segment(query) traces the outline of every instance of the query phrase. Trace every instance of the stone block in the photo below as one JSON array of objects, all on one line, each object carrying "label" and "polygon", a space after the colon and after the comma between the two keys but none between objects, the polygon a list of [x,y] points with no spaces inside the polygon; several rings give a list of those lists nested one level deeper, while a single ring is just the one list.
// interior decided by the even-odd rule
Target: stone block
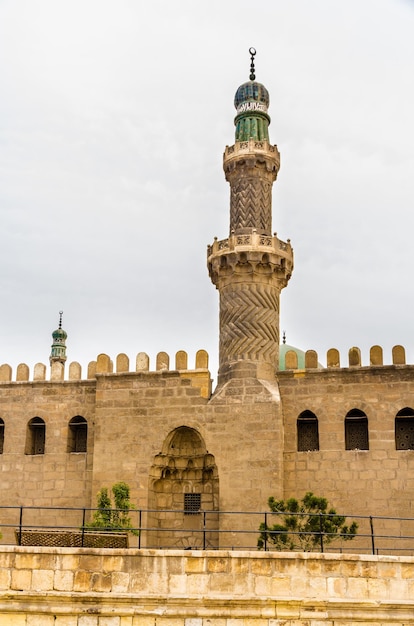
[{"label": "stone block", "polygon": [[73,591],[78,592],[87,592],[91,590],[91,578],[92,576],[91,572],[81,570],[75,572],[74,580]]},{"label": "stone block", "polygon": [[75,614],[74,616],[67,615],[58,616],[58,614],[55,618],[55,621],[54,626],[77,626],[78,624],[78,618]]},{"label": "stone block", "polygon": [[112,582],[111,587],[113,593],[127,593],[129,588],[130,576],[128,573],[122,572],[113,572],[111,575]]},{"label": "stone block", "polygon": [[327,581],[325,577],[317,576],[309,576],[309,589],[312,597],[325,598],[327,593]]},{"label": "stone block", "polygon": [[0,589],[8,589],[10,588],[11,576],[11,571],[8,569],[1,568],[3,569],[0,569]]},{"label": "stone block", "polygon": [[32,581],[31,588],[35,591],[49,591],[53,589],[54,575],[54,570],[41,570],[34,569],[32,573]]},{"label": "stone block", "polygon": [[[27,626],[26,615],[24,614],[19,614],[11,613],[7,612],[6,614],[0,614],[0,626]],[[40,621],[38,624],[40,625]]]},{"label": "stone block", "polygon": [[266,575],[271,576],[272,572],[273,563],[271,559],[266,559],[259,558],[255,559],[252,559],[251,564],[251,570],[252,574],[261,575]]},{"label": "stone block", "polygon": [[374,578],[369,578],[367,581],[367,594],[369,599],[375,600],[379,600],[384,599],[388,597],[389,590],[388,588],[387,581],[382,579]]},{"label": "stone block", "polygon": [[209,557],[207,560],[207,572],[223,573],[229,571],[229,560],[226,558],[222,558]]},{"label": "stone block", "polygon": [[130,573],[130,582],[129,589],[130,593],[141,593],[145,592],[148,588],[148,576],[144,573]]},{"label": "stone block", "polygon": [[13,570],[11,578],[11,589],[16,590],[22,591],[26,591],[30,590],[31,586],[32,570]]},{"label": "stone block", "polygon": [[272,578],[269,576],[262,576],[258,575],[254,577],[254,590],[255,594],[259,597],[267,596],[271,595],[272,589]]},{"label": "stone block", "polygon": [[34,615],[31,614],[27,615],[27,619],[26,626],[56,626],[55,619],[53,615],[47,615],[43,613],[42,614]]},{"label": "stone block", "polygon": [[190,557],[186,559],[185,566],[185,572],[187,573],[191,573],[200,572],[204,571],[204,559],[202,558],[196,558]]},{"label": "stone block", "polygon": [[111,590],[112,581],[111,574],[107,573],[107,574],[96,572],[91,574],[91,589],[96,592],[110,592]]},{"label": "stone block", "polygon": [[58,591],[72,591],[74,582],[74,574],[72,571],[64,570],[56,570],[54,577],[54,589]]},{"label": "stone block", "polygon": [[120,626],[120,617],[118,616],[102,616],[100,617],[99,618],[98,625],[101,626]]},{"label": "stone block", "polygon": [[279,576],[271,578],[271,595],[277,597],[290,595],[291,591],[291,576]]},{"label": "stone block", "polygon": [[188,594],[190,595],[207,594],[209,589],[209,585],[213,585],[212,577],[205,574],[194,574],[187,577],[186,588]]},{"label": "stone block", "polygon": [[333,577],[327,577],[327,590],[329,597],[337,598],[338,597],[343,598],[347,597],[346,580],[345,578]]},{"label": "stone block", "polygon": [[367,579],[361,576],[358,578],[346,578],[347,594],[346,598],[366,598],[368,595],[368,583]]},{"label": "stone block", "polygon": [[81,615],[78,619],[78,626],[98,626],[98,618],[97,616]]}]

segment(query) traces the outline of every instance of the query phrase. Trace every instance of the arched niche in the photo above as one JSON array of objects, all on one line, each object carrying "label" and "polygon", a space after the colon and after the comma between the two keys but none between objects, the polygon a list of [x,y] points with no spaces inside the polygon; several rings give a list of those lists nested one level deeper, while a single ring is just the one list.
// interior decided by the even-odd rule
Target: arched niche
[{"label": "arched niche", "polygon": [[218,470],[213,455],[208,452],[204,440],[198,431],[187,426],[180,426],[169,433],[163,443],[160,453],[155,456],[150,470],[149,483],[149,511],[148,528],[160,530],[148,531],[146,543],[148,547],[202,548],[207,547],[218,547],[218,533],[214,531],[218,528],[219,486]]}]

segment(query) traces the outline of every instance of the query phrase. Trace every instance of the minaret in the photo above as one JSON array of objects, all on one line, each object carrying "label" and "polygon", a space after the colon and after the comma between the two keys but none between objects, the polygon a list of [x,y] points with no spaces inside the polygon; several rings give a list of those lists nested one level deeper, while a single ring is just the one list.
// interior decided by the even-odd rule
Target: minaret
[{"label": "minaret", "polygon": [[50,362],[50,366],[55,362],[60,362],[63,366],[65,363],[67,358],[66,355],[66,344],[67,334],[62,328],[62,321],[63,311],[59,311],[59,328],[52,333],[53,342],[51,347]]},{"label": "minaret", "polygon": [[269,144],[268,127],[271,119],[268,114],[269,96],[267,89],[255,80],[254,58],[256,51],[250,47],[251,60],[250,80],[239,87],[236,93],[234,102],[237,113],[235,119],[235,144],[225,149],[223,164],[226,179],[230,185],[230,233],[228,239],[216,240],[208,249],[208,266],[210,278],[220,293],[219,385],[234,377],[251,377],[268,380],[274,379],[279,357],[279,306],[280,292],[287,284],[293,269],[293,252],[289,241],[283,243],[272,231],[272,187],[280,168],[280,157],[277,146]]}]

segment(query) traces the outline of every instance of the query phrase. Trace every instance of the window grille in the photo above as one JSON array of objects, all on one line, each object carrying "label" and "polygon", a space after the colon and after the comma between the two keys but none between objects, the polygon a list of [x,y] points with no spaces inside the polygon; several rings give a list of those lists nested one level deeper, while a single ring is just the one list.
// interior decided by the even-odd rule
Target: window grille
[{"label": "window grille", "polygon": [[201,503],[201,493],[184,493],[184,514],[189,515],[194,515],[200,513]]},{"label": "window grille", "polygon": [[76,416],[70,420],[69,424],[68,441],[68,452],[87,452],[87,422],[84,418],[80,416]]},{"label": "window grille", "polygon": [[45,450],[45,429],[46,431],[45,422],[41,418],[35,417],[30,420],[28,425],[25,454],[31,455],[44,454]]},{"label": "window grille", "polygon": [[414,450],[414,417],[396,417],[395,422],[395,441],[397,450]]},{"label": "window grille", "polygon": [[319,446],[318,421],[316,416],[310,411],[305,411],[298,417],[297,424],[297,451],[319,451]]},{"label": "window grille", "polygon": [[345,444],[346,450],[355,450],[353,449],[365,450],[369,450],[368,424],[368,420],[364,412],[358,409],[352,409],[347,415],[345,419]]}]

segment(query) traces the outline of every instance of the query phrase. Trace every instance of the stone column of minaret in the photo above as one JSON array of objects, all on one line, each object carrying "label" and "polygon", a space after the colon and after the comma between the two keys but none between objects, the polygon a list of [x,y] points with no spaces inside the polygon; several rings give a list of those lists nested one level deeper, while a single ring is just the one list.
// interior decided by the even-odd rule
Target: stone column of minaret
[{"label": "stone column of minaret", "polygon": [[51,347],[50,362],[51,367],[53,363],[58,362],[64,365],[67,359],[66,352],[66,345],[67,333],[62,328],[62,321],[63,311],[59,311],[59,327],[52,334],[53,342]]},{"label": "stone column of minaret", "polygon": [[280,292],[287,284],[293,269],[293,253],[289,240],[283,243],[272,231],[272,186],[277,176],[280,165],[280,157],[277,146],[269,144],[268,127],[271,119],[268,114],[269,96],[267,89],[255,80],[254,67],[254,49],[249,49],[252,59],[250,80],[239,87],[236,93],[234,102],[237,113],[235,119],[235,144],[225,149],[223,164],[226,179],[230,185],[230,233],[228,239],[216,240],[208,249],[208,266],[210,278],[220,293],[220,308],[219,385],[234,377],[252,377],[267,380],[274,379],[279,357],[279,306]]}]

